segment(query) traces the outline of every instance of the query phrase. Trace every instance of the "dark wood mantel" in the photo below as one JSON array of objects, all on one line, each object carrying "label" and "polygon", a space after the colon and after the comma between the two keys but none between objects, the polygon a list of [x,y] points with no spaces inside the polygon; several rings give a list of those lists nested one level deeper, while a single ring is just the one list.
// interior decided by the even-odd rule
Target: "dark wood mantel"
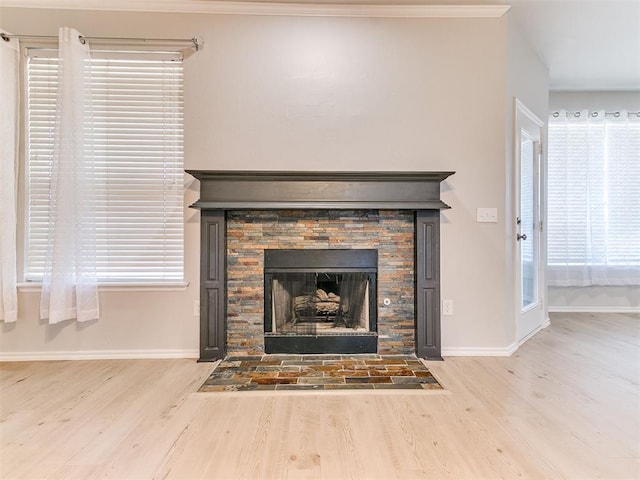
[{"label": "dark wood mantel", "polygon": [[200,199],[190,206],[201,210],[201,240],[200,361],[210,361],[224,357],[226,346],[226,210],[323,210],[327,209],[352,210],[411,210],[415,212],[415,307],[415,339],[417,356],[430,359],[441,359],[440,328],[440,209],[451,208],[440,199],[440,183],[456,172],[317,172],[185,170],[200,181]]},{"label": "dark wood mantel", "polygon": [[450,207],[440,200],[440,183],[455,172],[306,172],[186,170],[201,182],[201,197],[191,207],[201,209],[399,209],[410,210],[445,209]]}]

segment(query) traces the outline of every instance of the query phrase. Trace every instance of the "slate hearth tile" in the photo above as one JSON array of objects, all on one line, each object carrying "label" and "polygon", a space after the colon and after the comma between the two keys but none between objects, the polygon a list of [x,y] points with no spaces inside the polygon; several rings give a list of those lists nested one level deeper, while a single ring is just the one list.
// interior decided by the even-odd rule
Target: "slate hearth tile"
[{"label": "slate hearth tile", "polygon": [[[415,355],[390,355],[389,357],[393,359],[401,359],[407,361],[416,361],[417,359]],[[412,327],[413,325],[413,321],[411,321],[410,323]],[[383,357],[386,358],[388,358],[387,357]]]},{"label": "slate hearth tile", "polygon": [[369,370],[379,368],[376,366],[366,365],[366,364],[364,365],[354,365],[352,368],[356,370]]},{"label": "slate hearth tile", "polygon": [[261,361],[257,360],[259,361],[242,361],[241,363],[241,367],[243,368],[248,367],[269,366],[276,366],[281,364],[281,362],[279,361]]},{"label": "slate hearth tile", "polygon": [[234,356],[226,357],[223,362],[227,362],[230,361],[230,362],[237,361],[258,361],[262,359],[262,356],[250,356],[246,355],[248,356]]},{"label": "slate hearth tile", "polygon": [[368,383],[372,384],[377,383],[392,383],[391,377],[376,376],[374,377],[346,377],[345,380],[347,384],[352,383]]},{"label": "slate hearth tile", "polygon": [[250,383],[251,379],[247,377],[245,378],[241,378],[221,379],[217,379],[207,380],[205,383],[206,386],[215,385],[240,385]]},{"label": "slate hearth tile", "polygon": [[[359,361],[351,360],[343,360],[336,363],[339,365],[343,367],[343,368],[347,368],[351,369],[355,367],[356,366],[364,366],[366,365],[364,361],[364,360]],[[324,364],[328,364],[328,361],[327,363]]]},{"label": "slate hearth tile", "polygon": [[322,390],[329,386],[321,385],[314,385],[292,384],[282,384],[276,386],[276,390]]},{"label": "slate hearth tile", "polygon": [[415,377],[414,372],[411,370],[405,368],[399,369],[394,369],[390,366],[387,370],[387,374],[393,376],[406,376]]},{"label": "slate hearth tile", "polygon": [[268,361],[302,361],[304,356],[300,355],[282,355],[268,354],[263,357],[263,360]]},{"label": "slate hearth tile", "polygon": [[390,371],[397,370],[412,370],[408,365],[404,364],[399,365],[395,364],[387,364],[389,365],[385,365],[385,368]]},{"label": "slate hearth tile", "polygon": [[425,370],[423,371],[414,371],[415,376],[418,377],[433,377],[433,374],[432,376],[431,372]]},{"label": "slate hearth tile", "polygon": [[334,371],[327,371],[323,372],[324,376],[335,377],[369,377],[368,372],[363,370],[338,370]]},{"label": "slate hearth tile", "polygon": [[406,365],[406,364],[405,360],[393,358],[389,359],[373,360],[365,360],[366,365]]},{"label": "slate hearth tile", "polygon": [[248,384],[244,385],[225,385],[223,391],[228,392],[242,391],[246,391],[255,390],[257,386],[258,385],[252,384]]},{"label": "slate hearth tile", "polygon": [[420,366],[424,368],[426,368],[423,363],[418,360],[406,360],[406,364],[410,366]]},{"label": "slate hearth tile", "polygon": [[308,360],[318,360],[327,361],[342,360],[341,355],[306,355],[305,357],[305,361]]},{"label": "slate hearth tile", "polygon": [[340,359],[333,359],[329,360],[325,359],[322,364],[326,366],[334,366],[339,364],[344,360]]},{"label": "slate hearth tile", "polygon": [[393,383],[396,384],[419,384],[421,383],[420,379],[414,376],[407,377],[407,376],[401,377],[403,376],[392,376],[391,378]]},{"label": "slate hearth tile", "polygon": [[335,384],[344,384],[345,380],[343,377],[302,377],[298,379],[298,384],[314,384],[318,385]]},{"label": "slate hearth tile", "polygon": [[379,359],[380,357],[379,355],[375,354],[358,354],[356,355],[343,355],[343,359],[346,360],[358,360],[356,361],[370,360]]},{"label": "slate hearth tile", "polygon": [[231,361],[223,360],[216,368],[216,370],[223,369],[232,368],[236,368],[240,366],[241,362],[242,361]]},{"label": "slate hearth tile", "polygon": [[296,378],[300,377],[317,376],[317,372],[303,372],[297,371],[299,372],[279,372],[277,376],[280,378]]},{"label": "slate hearth tile", "polygon": [[237,369],[229,369],[227,370],[217,371],[211,374],[209,378],[207,379],[228,379],[232,378],[239,373]]},{"label": "slate hearth tile", "polygon": [[325,390],[344,390],[349,389],[366,390],[370,390],[374,388],[374,384],[356,384],[352,383],[350,384],[330,384],[325,386]]},{"label": "slate hearth tile", "polygon": [[235,390],[238,391],[272,391],[276,389],[277,385],[272,385],[252,384],[254,383],[244,386],[240,386]]},{"label": "slate hearth tile", "polygon": [[262,366],[256,367],[256,372],[268,372],[272,371],[279,372],[300,372],[301,367],[292,365],[288,365],[284,366],[280,365],[278,366]]},{"label": "slate hearth tile", "polygon": [[297,378],[253,378],[250,382],[262,385],[267,385],[288,384],[294,384],[297,382]]},{"label": "slate hearth tile", "polygon": [[242,376],[246,376],[252,379],[265,378],[277,378],[280,372],[276,371],[270,371],[268,372],[250,372],[247,374]]},{"label": "slate hearth tile", "polygon": [[323,364],[322,360],[313,360],[305,359],[301,361],[283,361],[282,364],[284,366],[319,366],[323,365]]},{"label": "slate hearth tile", "polygon": [[315,366],[308,366],[309,370],[315,371],[319,373],[322,372],[334,372],[342,369],[343,368],[339,365],[319,365]]},{"label": "slate hearth tile", "polygon": [[381,376],[381,377],[390,375],[390,372],[387,371],[382,369],[376,368],[372,368],[370,367],[368,371],[368,375],[372,377],[376,377]]}]

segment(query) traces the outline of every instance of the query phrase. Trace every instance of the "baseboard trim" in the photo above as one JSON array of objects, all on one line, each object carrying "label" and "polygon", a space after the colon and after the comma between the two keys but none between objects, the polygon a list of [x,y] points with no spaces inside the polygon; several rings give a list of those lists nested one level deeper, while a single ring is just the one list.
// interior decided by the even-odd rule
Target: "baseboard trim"
[{"label": "baseboard trim", "polygon": [[543,329],[548,327],[549,325],[550,327],[550,318],[546,317],[543,323],[530,332],[517,342],[517,349],[521,346]]},{"label": "baseboard trim", "polygon": [[518,343],[514,343],[506,347],[451,347],[442,349],[442,357],[451,356],[493,356],[500,357],[511,356],[518,348]]},{"label": "baseboard trim", "polygon": [[485,356],[506,357],[510,356],[518,350],[521,345],[522,345],[536,334],[543,329],[548,327],[551,323],[548,316],[541,325],[528,334],[521,340],[513,343],[507,347],[499,347],[495,348],[489,347],[451,347],[442,349],[442,356]]},{"label": "baseboard trim", "polygon": [[100,360],[123,359],[197,359],[199,356],[199,350],[93,350],[91,351],[62,351],[40,352],[4,352],[0,353],[0,361],[5,362],[30,361],[50,361],[73,360]]},{"label": "baseboard trim", "polygon": [[549,312],[552,313],[640,313],[640,307],[616,307],[606,306],[602,307],[584,306],[549,306]]}]

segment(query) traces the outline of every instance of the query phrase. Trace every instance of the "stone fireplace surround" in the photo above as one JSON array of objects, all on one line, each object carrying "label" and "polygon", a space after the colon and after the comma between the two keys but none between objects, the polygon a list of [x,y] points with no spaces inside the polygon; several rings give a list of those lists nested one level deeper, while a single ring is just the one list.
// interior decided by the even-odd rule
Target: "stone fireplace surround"
[{"label": "stone fireplace surround", "polygon": [[[440,183],[454,172],[283,172],[186,170],[200,181],[201,198],[191,207],[201,209],[201,264],[200,361],[210,361],[224,357],[227,353],[252,355],[264,353],[264,278],[263,261],[265,249],[324,248],[372,248],[378,250],[378,354],[402,354],[415,353],[422,358],[440,359],[439,230],[440,209],[449,207],[440,200]],[[391,305],[383,306],[383,298],[391,298]]]},{"label": "stone fireplace surround", "polygon": [[378,251],[378,268],[377,289],[379,299],[390,298],[393,304],[378,308],[378,353],[383,354],[411,354],[415,352],[414,329],[414,224],[412,211],[398,210],[271,210],[267,211],[228,211],[227,217],[227,354],[248,354],[254,355],[264,353],[263,304],[263,261],[265,249],[372,249]]}]

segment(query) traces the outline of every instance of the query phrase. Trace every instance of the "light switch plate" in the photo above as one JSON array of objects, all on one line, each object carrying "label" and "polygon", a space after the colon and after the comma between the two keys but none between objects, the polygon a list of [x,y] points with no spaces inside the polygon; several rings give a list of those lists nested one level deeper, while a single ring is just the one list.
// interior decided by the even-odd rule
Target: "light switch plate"
[{"label": "light switch plate", "polygon": [[477,223],[497,223],[498,219],[497,208],[477,208]]}]

